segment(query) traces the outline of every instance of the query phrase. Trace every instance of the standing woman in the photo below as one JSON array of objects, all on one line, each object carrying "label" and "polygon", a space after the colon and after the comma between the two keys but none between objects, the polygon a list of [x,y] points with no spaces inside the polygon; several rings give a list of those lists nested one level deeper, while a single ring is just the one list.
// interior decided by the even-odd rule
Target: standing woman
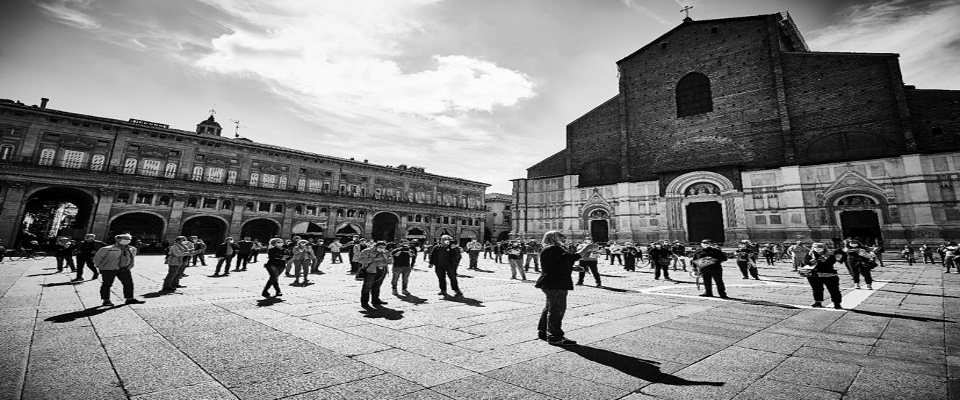
[{"label": "standing woman", "polygon": [[380,299],[380,288],[384,280],[387,273],[387,267],[394,261],[386,249],[386,243],[382,241],[377,241],[373,247],[366,248],[360,252],[355,260],[360,265],[358,273],[362,273],[364,278],[361,290],[361,297],[360,301],[362,308],[369,310],[372,299],[372,304],[377,305],[387,304],[387,302]]},{"label": "standing woman", "polygon": [[77,246],[74,241],[67,237],[59,237],[55,249],[55,255],[58,272],[63,272],[64,268],[64,262],[70,268],[70,272],[75,273],[76,269],[73,257]]},{"label": "standing woman", "polygon": [[263,248],[263,244],[258,240],[256,238],[253,242],[253,244],[251,254],[251,258],[250,263],[257,263],[258,261],[258,257]]},{"label": "standing woman", "polygon": [[[814,302],[811,307],[818,308],[822,308],[824,287],[827,288],[835,309],[842,309],[841,302],[842,298],[842,294],[839,287],[839,278],[834,266],[837,260],[833,255],[828,253],[824,243],[817,242],[812,245],[811,252],[804,258],[804,264],[813,268],[808,273],[807,279],[811,286],[813,291]],[[809,267],[800,270],[807,271]]]},{"label": "standing woman", "polygon": [[283,239],[278,238],[274,238],[269,241],[269,248],[267,252],[268,261],[264,264],[269,276],[261,296],[267,298],[271,297],[268,290],[272,286],[276,292],[274,297],[278,297],[282,296],[279,285],[278,278],[285,266],[286,254],[283,247],[284,243]]},{"label": "standing woman", "polygon": [[168,273],[163,284],[162,291],[174,291],[178,288],[182,287],[179,283],[181,275],[187,264],[190,254],[190,252],[186,244],[187,240],[186,236],[178,236],[174,241],[173,245],[168,248],[166,259],[164,263],[168,265]]},{"label": "standing woman", "polygon": [[521,280],[526,280],[525,274],[525,270],[522,265],[523,251],[523,245],[517,241],[511,241],[508,245],[506,249],[509,264],[511,268],[511,279],[517,279],[517,273],[519,273]]},{"label": "standing woman", "polygon": [[535,285],[545,293],[545,306],[541,314],[538,324],[538,338],[547,341],[552,345],[565,346],[576,345],[575,341],[565,338],[562,328],[562,320],[566,309],[568,292],[574,289],[571,275],[573,263],[585,255],[596,251],[598,246],[593,243],[589,243],[581,248],[578,253],[570,253],[566,251],[564,242],[566,237],[558,231],[553,230],[545,233],[543,239],[543,249],[540,254],[542,272]]},{"label": "standing woman", "polygon": [[862,274],[868,290],[872,290],[872,282],[871,269],[876,265],[873,256],[872,252],[862,248],[861,243],[855,239],[849,241],[845,250],[846,256],[846,264],[850,274],[853,279],[857,289],[861,289],[860,282],[860,277]]},{"label": "standing woman", "polygon": [[621,250],[624,260],[624,270],[629,271],[635,271],[638,257],[641,254],[634,244],[631,242],[626,242],[626,243]]},{"label": "standing woman", "polygon": [[295,279],[294,284],[300,284],[300,277],[302,272],[304,286],[309,283],[308,276],[311,266],[316,258],[314,254],[313,249],[308,240],[299,240],[296,245],[292,249],[292,259],[294,267],[294,273]]}]

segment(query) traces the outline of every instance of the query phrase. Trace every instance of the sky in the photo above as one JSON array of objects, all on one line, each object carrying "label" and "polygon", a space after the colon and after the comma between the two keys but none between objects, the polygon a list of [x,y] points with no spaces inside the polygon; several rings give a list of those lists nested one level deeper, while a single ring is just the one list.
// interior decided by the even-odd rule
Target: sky
[{"label": "sky", "polygon": [[132,118],[169,124],[172,128],[192,130],[214,110],[226,136],[233,137],[238,119],[240,135],[255,141],[385,165],[423,166],[427,172],[486,182],[490,192],[510,193],[510,179],[526,177],[526,169],[565,147],[565,125],[617,94],[616,62],[682,22],[681,6],[692,5],[691,18],[701,20],[789,11],[812,50],[899,53],[904,82],[920,88],[960,89],[960,2],[951,0],[262,0],[7,0],[0,2],[0,97],[37,105],[41,97],[50,98],[49,108],[124,120]]}]

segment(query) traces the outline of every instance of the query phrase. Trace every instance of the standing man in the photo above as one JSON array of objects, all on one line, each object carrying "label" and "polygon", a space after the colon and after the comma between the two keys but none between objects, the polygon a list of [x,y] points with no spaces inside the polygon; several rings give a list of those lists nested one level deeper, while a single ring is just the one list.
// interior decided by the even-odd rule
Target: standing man
[{"label": "standing man", "polygon": [[524,250],[525,256],[524,270],[528,272],[531,260],[533,261],[535,272],[540,272],[540,265],[539,261],[540,251],[542,250],[542,246],[534,240],[531,240],[526,243]]},{"label": "standing man", "polygon": [[[592,238],[586,238],[583,243],[577,247],[577,253],[582,254],[579,263],[581,268],[578,280],[577,285],[583,285],[584,277],[588,270],[592,273],[595,279],[597,287],[601,287],[601,280],[597,265],[599,254],[598,255],[599,246],[593,243]],[[591,250],[586,250],[584,249],[593,249]]]},{"label": "standing man", "polygon": [[447,235],[442,235],[439,244],[435,245],[431,251],[429,256],[430,264],[434,266],[436,274],[438,278],[440,291],[437,295],[448,296],[446,289],[447,284],[445,279],[449,278],[451,287],[457,297],[463,295],[459,288],[457,278],[457,268],[462,257],[460,248],[454,244],[451,236]]},{"label": "standing man", "polygon": [[622,253],[622,247],[616,240],[609,246],[610,258],[610,265],[614,265],[614,260],[616,260],[619,265],[623,266]]},{"label": "standing man", "polygon": [[788,252],[791,254],[793,261],[793,270],[796,271],[803,266],[804,260],[806,256],[809,252],[807,248],[803,245],[802,241],[797,241],[796,243],[788,248]]},{"label": "standing man", "polygon": [[70,268],[70,272],[76,272],[76,267],[73,260],[76,243],[67,237],[59,237],[56,245],[55,246],[55,255],[58,273],[64,271],[64,262]]},{"label": "standing man", "polygon": [[477,265],[479,257],[480,252],[483,248],[483,245],[474,237],[469,243],[467,243],[466,247],[470,262],[468,269],[472,270],[476,270],[478,269]]},{"label": "standing man", "polygon": [[494,262],[497,263],[502,263],[502,257],[504,250],[504,241],[499,241],[493,245],[494,258]]},{"label": "standing man", "polygon": [[493,258],[492,252],[493,250],[493,245],[489,240],[484,243],[483,247],[484,251],[483,257],[484,259]]},{"label": "standing man", "polygon": [[198,259],[202,266],[206,266],[204,254],[208,246],[200,239],[196,236],[191,236],[190,238],[192,242],[194,242],[193,256],[192,265],[196,267]]},{"label": "standing man", "polygon": [[331,264],[342,263],[342,257],[341,250],[343,246],[341,243],[339,238],[332,241],[328,247],[331,254]]},{"label": "standing man", "polygon": [[365,309],[369,309],[371,303],[375,305],[388,304],[379,298],[380,288],[387,273],[387,267],[393,261],[386,249],[386,243],[382,241],[378,241],[371,247],[364,249],[361,253],[356,256],[355,260],[365,272],[363,284],[361,290],[361,306]]},{"label": "standing man", "polygon": [[312,245],[315,257],[311,270],[311,274],[320,274],[321,272],[319,268],[324,258],[327,251],[327,247],[324,243],[324,239],[322,237],[318,238],[314,238]]},{"label": "standing man", "polygon": [[722,277],[722,270],[721,263],[727,260],[726,255],[719,249],[713,246],[711,240],[705,239],[701,241],[701,248],[696,251],[691,262],[699,267],[702,275],[705,292],[699,296],[704,297],[713,297],[712,284],[716,283],[718,293],[720,298],[727,299],[724,283]]},{"label": "standing man", "polygon": [[96,280],[99,276],[99,273],[95,266],[93,259],[95,255],[101,248],[107,246],[103,241],[96,240],[96,234],[86,234],[83,241],[78,244],[77,249],[76,261],[77,265],[77,276],[72,281],[83,281],[83,276],[84,265],[92,271],[93,275],[92,280]]},{"label": "standing man", "polygon": [[686,261],[685,254],[685,247],[679,240],[675,240],[672,245],[670,249],[673,254],[673,270],[677,270],[678,263],[682,266],[682,271],[687,271]]},{"label": "standing man", "polygon": [[239,251],[239,246],[235,243],[233,237],[227,237],[224,242],[219,245],[216,250],[215,256],[218,260],[215,272],[213,276],[219,276],[221,267],[223,267],[224,271],[223,276],[229,276],[230,268],[233,259]]},{"label": "standing man", "polygon": [[102,274],[103,278],[100,293],[104,306],[113,306],[110,296],[110,289],[115,279],[119,279],[123,287],[123,292],[126,304],[141,304],[145,302],[134,298],[134,284],[132,279],[131,270],[134,266],[137,252],[136,248],[130,245],[133,236],[127,234],[115,235],[116,244],[100,248],[94,256],[93,262]]},{"label": "standing man", "polygon": [[397,288],[398,282],[402,276],[402,293],[407,296],[410,295],[408,288],[409,277],[412,271],[417,255],[417,251],[415,246],[410,246],[409,240],[402,239],[399,246],[391,251],[391,255],[393,259],[392,275],[392,291],[395,296],[399,295]]},{"label": "standing man", "polygon": [[934,263],[933,252],[932,246],[930,246],[927,244],[923,244],[920,249],[923,259],[924,264],[930,263]]},{"label": "standing man", "polygon": [[671,250],[666,247],[662,242],[654,242],[648,252],[649,259],[655,270],[655,280],[660,280],[661,271],[665,280],[672,281],[668,273],[668,268],[672,259],[673,254]]},{"label": "standing man", "polygon": [[538,323],[538,339],[547,341],[551,345],[563,346],[576,345],[575,341],[565,338],[562,328],[562,322],[567,306],[567,298],[568,292],[574,289],[571,277],[573,263],[587,254],[596,251],[596,245],[592,244],[583,248],[579,253],[570,253],[566,251],[565,238],[563,234],[558,231],[547,231],[543,239],[543,250],[539,256],[542,260],[543,270],[535,285],[544,292],[546,302]]},{"label": "standing man", "polygon": [[738,244],[738,248],[735,253],[737,264],[743,276],[743,279],[748,279],[750,275],[755,279],[759,280],[758,272],[756,264],[757,256],[755,251],[747,240],[743,240]]},{"label": "standing man", "polygon": [[238,249],[236,263],[235,267],[235,271],[247,271],[247,265],[250,259],[252,253],[253,247],[253,243],[250,237],[244,237],[241,241],[237,243]]}]

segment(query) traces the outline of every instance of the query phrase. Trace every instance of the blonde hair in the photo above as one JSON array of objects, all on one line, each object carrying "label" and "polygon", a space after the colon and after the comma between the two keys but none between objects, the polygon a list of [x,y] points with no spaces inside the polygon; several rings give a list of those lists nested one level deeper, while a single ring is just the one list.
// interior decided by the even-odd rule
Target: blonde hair
[{"label": "blonde hair", "polygon": [[542,242],[543,246],[546,247],[562,244],[559,238],[565,236],[559,231],[555,230],[551,230],[546,232],[543,237]]}]

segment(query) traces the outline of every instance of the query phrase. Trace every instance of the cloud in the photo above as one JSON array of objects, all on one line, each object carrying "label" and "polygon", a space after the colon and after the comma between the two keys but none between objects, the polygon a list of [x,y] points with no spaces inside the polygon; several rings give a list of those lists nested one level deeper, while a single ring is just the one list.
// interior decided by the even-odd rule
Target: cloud
[{"label": "cloud", "polygon": [[639,4],[634,0],[621,0],[624,5],[625,6],[643,16],[648,17],[661,24],[667,26],[672,26],[676,23],[669,21],[663,17],[646,7]]},{"label": "cloud", "polygon": [[89,9],[94,0],[57,0],[53,1],[39,1],[36,3],[46,15],[55,20],[82,29],[97,29],[102,26],[96,19],[82,10]]},{"label": "cloud", "polygon": [[905,83],[925,88],[960,89],[960,76],[957,72],[960,59],[960,4],[955,1],[928,1],[899,0],[868,3],[848,8],[839,23],[810,33],[808,43],[813,51],[833,51],[899,53],[901,68]]}]

